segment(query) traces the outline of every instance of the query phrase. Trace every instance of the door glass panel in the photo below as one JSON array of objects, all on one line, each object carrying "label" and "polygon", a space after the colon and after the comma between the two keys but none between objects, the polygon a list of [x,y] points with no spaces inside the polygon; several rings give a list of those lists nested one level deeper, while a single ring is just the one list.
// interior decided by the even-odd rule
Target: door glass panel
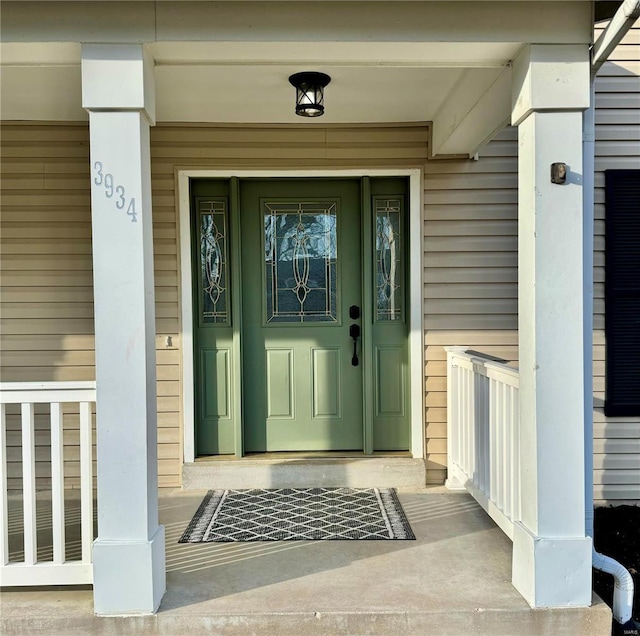
[{"label": "door glass panel", "polygon": [[286,323],[337,322],[337,203],[328,201],[291,203],[263,202],[264,228],[266,315],[267,323]]},{"label": "door glass panel", "polygon": [[199,211],[200,217],[200,247],[202,303],[202,323],[209,323],[228,324],[229,319],[228,308],[228,236],[227,229],[228,223],[226,201],[200,201]]},{"label": "door glass panel", "polygon": [[374,197],[374,203],[376,230],[376,273],[375,277],[376,285],[376,321],[398,321],[403,320],[403,274],[401,250],[402,246],[401,240],[402,202],[400,198]]}]

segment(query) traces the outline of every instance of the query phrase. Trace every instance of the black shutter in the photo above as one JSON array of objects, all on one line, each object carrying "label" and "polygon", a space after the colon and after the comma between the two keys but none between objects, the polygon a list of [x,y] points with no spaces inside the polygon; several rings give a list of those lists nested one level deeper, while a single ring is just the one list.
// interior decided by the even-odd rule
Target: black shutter
[{"label": "black shutter", "polygon": [[606,347],[606,386],[605,415],[610,416],[640,416],[640,170],[606,170],[605,175],[606,196],[605,245],[605,325]]}]

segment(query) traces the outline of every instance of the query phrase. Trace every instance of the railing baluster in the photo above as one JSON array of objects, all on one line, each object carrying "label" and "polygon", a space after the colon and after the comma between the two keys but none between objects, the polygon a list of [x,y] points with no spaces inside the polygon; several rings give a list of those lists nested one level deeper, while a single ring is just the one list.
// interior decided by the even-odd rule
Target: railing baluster
[{"label": "railing baluster", "polygon": [[22,459],[23,493],[24,539],[24,563],[33,566],[37,560],[37,536],[36,513],[36,485],[35,462],[35,430],[34,403],[22,403],[21,408],[22,440]]},{"label": "railing baluster", "polygon": [[473,373],[470,369],[466,371],[468,382],[469,398],[467,403],[468,419],[467,431],[468,433],[468,473],[470,478],[475,482],[476,476],[475,472],[476,468],[475,450],[476,446],[476,437],[475,433],[476,421],[475,415],[476,409],[476,397]]},{"label": "railing baluster", "polygon": [[482,394],[481,381],[476,381],[478,376],[472,375],[472,382],[475,398],[475,406],[473,414],[474,422],[474,442],[473,447],[474,451],[473,455],[474,459],[474,474],[476,483],[478,486],[482,477],[483,468],[481,461],[479,450],[482,446],[483,440],[482,432],[483,427],[482,401]]},{"label": "railing baluster", "polygon": [[469,418],[468,405],[469,397],[467,377],[467,370],[461,367],[461,383],[460,404],[459,412],[461,416],[460,424],[461,440],[462,444],[461,449],[461,467],[465,474],[468,475],[468,461],[469,429]]},{"label": "railing baluster", "polygon": [[501,382],[501,393],[496,414],[495,424],[496,436],[496,456],[500,458],[498,462],[496,481],[495,500],[500,510],[505,511],[505,504],[504,500],[506,465],[508,461],[508,455],[504,443],[505,421],[505,400],[508,393],[505,389],[506,388]]},{"label": "railing baluster", "polygon": [[3,402],[0,406],[0,443],[1,447],[0,452],[0,522],[1,526],[0,531],[0,566],[5,565],[9,562],[8,541],[8,511],[7,490],[8,486],[7,481],[6,442],[6,406]]},{"label": "railing baluster", "polygon": [[487,495],[491,494],[490,485],[489,471],[491,467],[491,420],[489,416],[489,381],[485,375],[480,375],[480,385],[482,389],[482,447],[483,451],[482,456],[482,489]]},{"label": "railing baluster", "polygon": [[468,404],[469,420],[469,473],[475,482],[477,479],[476,468],[477,470],[476,451],[477,444],[476,425],[477,395],[475,390],[474,377],[472,369],[467,371],[469,382],[470,399]]},{"label": "railing baluster", "polygon": [[459,385],[459,390],[457,398],[458,404],[458,424],[459,446],[459,467],[466,473],[465,455],[466,449],[466,404],[464,400],[466,388],[465,387],[465,370],[460,366],[458,371]]},{"label": "railing baluster", "polygon": [[520,520],[521,516],[520,501],[520,465],[519,442],[520,438],[519,415],[519,395],[514,389],[513,394],[511,414],[512,438],[511,458],[512,476],[512,521]]},{"label": "railing baluster", "polygon": [[[451,412],[447,415],[450,419],[450,427],[449,437],[447,441],[450,450],[452,466],[460,464],[460,438],[459,421],[460,417],[458,399],[459,390],[457,388],[452,395],[448,396],[448,404]],[[449,370],[452,386],[459,387],[459,367],[450,365]]]},{"label": "railing baluster", "polygon": [[81,485],[81,526],[82,562],[90,562],[93,537],[93,487],[92,454],[92,421],[91,404],[83,401],[80,405],[80,455]]},{"label": "railing baluster", "polygon": [[475,469],[474,473],[476,486],[482,491],[484,491],[484,454],[482,450],[484,445],[484,399],[482,387],[482,378],[476,373],[474,373],[474,387],[476,399],[475,400],[475,425],[474,429],[475,433],[474,455]]},{"label": "railing baluster", "polygon": [[472,456],[473,442],[473,403],[474,397],[471,388],[471,380],[469,371],[465,369],[464,374],[465,378],[464,407],[465,454],[465,461],[464,466],[465,472],[471,479],[473,476],[473,460]]},{"label": "railing baluster", "polygon": [[65,525],[64,502],[64,450],[62,404],[54,401],[50,407],[51,437],[51,467],[52,489],[52,522],[53,544],[53,562],[59,564],[65,563]]},{"label": "railing baluster", "polygon": [[490,456],[490,479],[488,495],[490,499],[497,496],[497,484],[499,479],[500,461],[500,457],[497,451],[499,447],[499,439],[497,423],[496,402],[498,385],[494,379],[489,379],[489,428],[491,433]]},{"label": "railing baluster", "polygon": [[463,442],[462,419],[463,413],[461,409],[462,407],[461,397],[462,389],[462,371],[460,367],[455,367],[456,380],[458,391],[454,398],[455,410],[455,415],[454,424],[456,437],[455,441],[456,463],[458,467],[462,467],[463,463]]},{"label": "railing baluster", "polygon": [[511,519],[513,519],[513,454],[512,450],[513,440],[513,431],[514,423],[511,415],[513,408],[513,395],[514,389],[508,386],[505,395],[505,439],[504,444],[506,461],[504,478],[505,486],[505,494],[504,498],[505,504],[505,514]]}]

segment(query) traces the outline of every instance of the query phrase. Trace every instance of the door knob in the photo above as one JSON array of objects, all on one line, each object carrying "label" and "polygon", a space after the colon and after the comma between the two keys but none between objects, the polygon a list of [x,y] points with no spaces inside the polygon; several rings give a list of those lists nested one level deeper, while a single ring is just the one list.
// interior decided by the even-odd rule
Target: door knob
[{"label": "door knob", "polygon": [[361,329],[360,331],[360,326],[356,324],[352,324],[350,327],[350,336],[353,340],[353,347],[352,366],[358,366],[359,360],[357,354],[357,341],[360,335]]}]

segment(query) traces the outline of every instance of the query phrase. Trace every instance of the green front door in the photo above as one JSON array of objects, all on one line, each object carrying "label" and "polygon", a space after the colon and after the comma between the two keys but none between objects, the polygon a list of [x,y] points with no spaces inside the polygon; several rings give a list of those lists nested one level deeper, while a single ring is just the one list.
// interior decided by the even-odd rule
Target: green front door
[{"label": "green front door", "polygon": [[359,180],[282,179],[278,180],[248,180],[240,183],[240,222],[242,234],[242,331],[244,448],[246,452],[309,450],[354,450],[363,448],[363,387],[361,339],[352,330],[361,330],[362,281],[361,268],[361,185]]},{"label": "green front door", "polygon": [[410,273],[406,267],[407,185],[405,178],[365,178],[357,179],[195,179],[191,180],[194,320],[193,324],[196,454],[202,456],[274,451],[333,450],[393,451],[410,449],[409,355],[406,302]]}]

